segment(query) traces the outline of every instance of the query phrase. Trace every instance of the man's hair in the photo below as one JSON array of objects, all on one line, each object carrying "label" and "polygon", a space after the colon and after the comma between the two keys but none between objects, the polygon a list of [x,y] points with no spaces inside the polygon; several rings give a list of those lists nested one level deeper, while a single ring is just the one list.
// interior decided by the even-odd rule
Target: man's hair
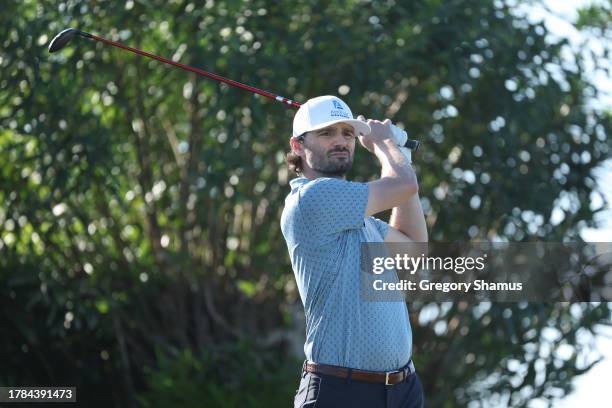
[{"label": "man's hair", "polygon": [[[302,158],[298,155],[291,151],[286,154],[286,162],[290,170],[294,172],[299,175],[303,172],[302,162]],[[297,136],[298,142],[303,143],[304,139],[304,135]]]}]

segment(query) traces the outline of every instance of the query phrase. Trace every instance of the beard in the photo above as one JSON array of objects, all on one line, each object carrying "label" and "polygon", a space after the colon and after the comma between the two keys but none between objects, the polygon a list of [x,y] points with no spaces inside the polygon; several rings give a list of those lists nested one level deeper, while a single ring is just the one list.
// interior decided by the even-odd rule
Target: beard
[{"label": "beard", "polygon": [[[352,167],[353,158],[349,150],[344,148],[339,148],[324,152],[322,151],[312,151],[309,164],[312,169],[325,176],[332,177],[343,177]],[[334,155],[334,153],[347,153],[344,155]]]}]

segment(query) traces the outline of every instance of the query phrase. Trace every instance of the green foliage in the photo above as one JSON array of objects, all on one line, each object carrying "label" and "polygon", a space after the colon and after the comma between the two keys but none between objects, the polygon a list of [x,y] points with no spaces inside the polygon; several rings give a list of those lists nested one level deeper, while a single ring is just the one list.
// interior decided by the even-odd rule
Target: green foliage
[{"label": "green foliage", "polygon": [[[549,44],[545,27],[514,16],[504,1],[403,2],[353,1],[238,2],[234,1],[27,1],[5,0],[0,17],[0,324],[0,381],[4,384],[76,383],[87,406],[153,405],[174,377],[186,379],[173,395],[195,404],[202,398],[231,405],[256,403],[237,396],[227,378],[210,367],[253,366],[253,354],[234,349],[248,338],[256,352],[287,361],[291,307],[298,297],[278,222],[291,176],[283,163],[294,112],[282,105],[83,38],[53,56],[46,52],[47,44],[60,29],[72,26],[299,100],[322,94],[340,94],[356,112],[401,123],[424,144],[415,159],[431,239],[439,241],[502,239],[513,241],[577,239],[580,228],[594,225],[591,197],[599,194],[592,172],[610,153],[611,114],[589,110],[588,97],[597,93],[582,69],[583,57],[576,54],[576,70],[561,59],[565,41]],[[429,395],[438,405],[455,406],[497,395],[520,404],[539,395],[549,400],[555,389],[566,392],[585,348],[577,332],[590,333],[598,322],[609,322],[608,304],[495,305],[491,308],[415,304],[411,305],[417,363]],[[574,353],[568,362],[552,354],[542,357],[528,354],[533,347],[562,347],[561,343],[548,344],[543,332],[556,329]],[[261,380],[272,405],[288,405],[298,373],[277,379],[283,384],[273,396],[274,377]],[[373,158],[359,150],[352,179],[374,179],[378,171]],[[243,370],[236,380],[253,396],[262,370]],[[430,308],[439,308],[435,319],[425,319]],[[534,374],[539,385],[529,387]]]},{"label": "green foliage", "polygon": [[138,398],[141,407],[191,406],[196,400],[198,405],[223,408],[242,407],[278,407],[291,405],[291,399],[296,387],[300,362],[296,360],[279,361],[262,356],[255,350],[243,344],[233,349],[195,356],[190,350],[181,351],[173,358],[158,353],[158,366],[153,369],[149,368],[144,369],[148,390]]},{"label": "green foliage", "polygon": [[[545,303],[521,303],[517,304],[485,303],[474,305],[459,303],[428,304],[418,308],[420,327],[415,335],[414,344],[415,366],[425,368],[427,401],[433,406],[446,407],[463,406],[471,401],[477,401],[483,406],[498,406],[527,407],[534,398],[540,398],[546,401],[571,392],[570,378],[585,372],[600,359],[579,361],[593,351],[593,339],[590,335],[594,324],[601,322],[610,325],[610,303],[564,305]],[[472,379],[466,384],[464,375],[469,375]],[[449,390],[441,394],[439,390]]]},{"label": "green foliage", "polygon": [[602,2],[602,4],[592,4],[584,8],[579,10],[578,20],[576,22],[576,26],[579,28],[591,27],[600,29],[603,33],[608,32],[612,29],[612,17],[610,17],[612,12],[612,2],[608,1],[607,4]]}]

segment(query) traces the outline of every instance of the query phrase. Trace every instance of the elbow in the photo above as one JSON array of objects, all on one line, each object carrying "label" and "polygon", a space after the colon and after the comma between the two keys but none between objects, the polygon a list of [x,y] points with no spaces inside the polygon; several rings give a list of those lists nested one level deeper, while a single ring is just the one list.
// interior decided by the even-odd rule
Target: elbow
[{"label": "elbow", "polygon": [[423,249],[424,250],[428,249],[427,245],[429,241],[428,238],[428,233],[425,227],[423,229],[415,231],[410,235],[408,237],[410,238],[410,242],[418,243],[420,244],[424,244]]}]

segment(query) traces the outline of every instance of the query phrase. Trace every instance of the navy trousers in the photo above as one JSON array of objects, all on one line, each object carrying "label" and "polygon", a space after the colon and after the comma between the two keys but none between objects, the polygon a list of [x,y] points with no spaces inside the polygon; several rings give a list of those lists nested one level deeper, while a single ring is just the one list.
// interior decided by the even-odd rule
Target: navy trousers
[{"label": "navy trousers", "polygon": [[388,386],[381,383],[371,383],[327,375],[302,372],[300,384],[294,399],[294,408],[361,408],[424,408],[424,396],[423,387],[417,373],[412,374],[403,382]]}]

